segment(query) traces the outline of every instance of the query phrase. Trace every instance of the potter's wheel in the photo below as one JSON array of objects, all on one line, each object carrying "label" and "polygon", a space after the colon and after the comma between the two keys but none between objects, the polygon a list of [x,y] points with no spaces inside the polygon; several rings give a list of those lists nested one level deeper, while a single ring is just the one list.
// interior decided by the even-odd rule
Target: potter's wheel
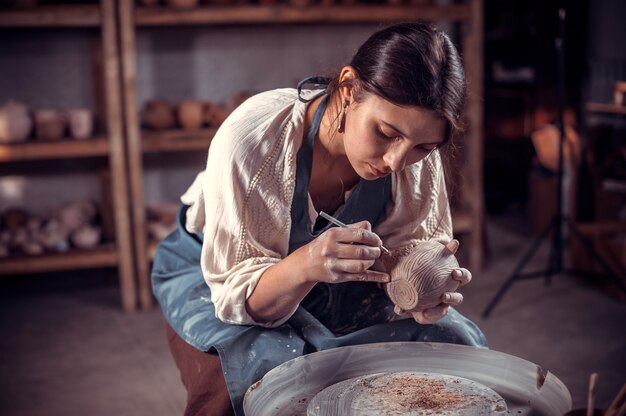
[{"label": "potter's wheel", "polygon": [[[552,374],[544,371],[537,365],[517,357],[495,351],[451,344],[411,342],[396,342],[342,347],[314,353],[288,361],[267,373],[263,379],[249,388],[244,400],[244,411],[247,416],[286,416],[307,415],[307,407],[312,403],[311,413],[315,411],[314,400],[321,400],[321,396],[314,398],[327,387],[343,382],[385,373],[409,372],[423,374],[431,373],[435,376],[453,376],[467,380],[495,393],[504,400],[509,414],[545,416],[559,416],[571,409],[571,396],[564,384]],[[495,407],[493,412],[488,411],[482,414],[499,414]],[[350,385],[342,385],[345,391]]]},{"label": "potter's wheel", "polygon": [[379,416],[383,414],[387,416],[418,416],[430,414],[441,416],[479,416],[484,414],[503,416],[507,415],[507,405],[503,398],[493,390],[477,382],[459,377],[434,373],[404,372],[392,372],[368,375],[345,380],[327,387],[314,396],[307,406],[307,416]]}]

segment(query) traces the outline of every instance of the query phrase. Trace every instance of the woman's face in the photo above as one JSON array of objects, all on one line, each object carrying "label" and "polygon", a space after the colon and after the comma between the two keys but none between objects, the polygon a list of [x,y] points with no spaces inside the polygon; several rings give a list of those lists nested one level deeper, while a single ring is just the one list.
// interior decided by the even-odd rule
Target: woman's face
[{"label": "woman's face", "polygon": [[362,102],[352,102],[347,108],[343,138],[343,144],[346,157],[358,175],[367,180],[374,180],[387,175],[392,172],[398,172],[428,156],[437,146],[443,143],[446,129],[446,122],[433,111],[420,107],[400,107],[373,94],[367,94]]}]

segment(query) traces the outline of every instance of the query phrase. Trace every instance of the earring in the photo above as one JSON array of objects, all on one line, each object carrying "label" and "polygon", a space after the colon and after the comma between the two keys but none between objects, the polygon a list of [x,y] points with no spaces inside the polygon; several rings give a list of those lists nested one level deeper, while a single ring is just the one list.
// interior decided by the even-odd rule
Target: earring
[{"label": "earring", "polygon": [[348,103],[349,102],[345,102],[343,106],[343,110],[339,120],[338,127],[337,131],[340,133],[343,133],[345,129],[346,107],[347,109]]}]

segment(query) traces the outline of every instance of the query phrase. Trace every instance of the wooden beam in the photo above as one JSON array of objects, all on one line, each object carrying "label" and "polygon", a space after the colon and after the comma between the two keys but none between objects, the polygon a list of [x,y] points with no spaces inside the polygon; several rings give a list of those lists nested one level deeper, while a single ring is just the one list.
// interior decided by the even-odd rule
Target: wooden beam
[{"label": "wooden beam", "polygon": [[0,260],[0,275],[11,275],[81,269],[108,267],[116,267],[118,260],[117,252],[113,246],[101,247],[94,250],[76,250],[67,252],[41,255],[35,256],[18,256]]},{"label": "wooden beam", "polygon": [[298,7],[278,5],[204,6],[182,10],[177,10],[165,7],[136,7],[134,13],[135,23],[139,26],[196,25],[266,24],[323,23],[377,23],[407,21],[420,21],[433,22],[446,21],[453,22],[467,20],[470,14],[469,7],[462,5],[424,6],[377,6],[373,5],[343,6],[322,6]]},{"label": "wooden beam", "polygon": [[136,306],[136,288],[134,278],[134,259],[132,248],[131,224],[129,218],[129,195],[126,174],[126,158],[123,139],[123,116],[120,86],[119,51],[118,53],[115,7],[115,0],[101,0],[102,24],[102,40],[106,113],[107,113],[106,126],[110,144],[110,155],[109,160],[111,168],[112,194],[114,211],[116,242],[118,253],[118,268],[120,283],[120,291],[123,309],[131,312]]},{"label": "wooden beam", "polygon": [[43,141],[31,141],[22,143],[8,144],[0,144],[0,162],[9,162],[33,160],[40,160],[105,156],[109,153],[109,142],[105,137],[100,137],[95,139],[79,140],[67,140],[55,142],[51,141],[47,142]]},{"label": "wooden beam", "polygon": [[133,17],[134,2],[130,0],[120,0],[118,9],[120,42],[120,50],[122,73],[122,97],[124,106],[126,149],[128,160],[128,173],[131,202],[130,206],[132,222],[133,246],[139,297],[139,304],[142,309],[148,309],[152,304],[152,294],[150,278],[150,263],[148,257],[147,241],[148,237],[143,187],[143,150],[137,106],[136,79],[137,75],[136,66],[136,60],[135,29]]},{"label": "wooden beam", "polygon": [[29,8],[21,8],[13,7],[0,9],[0,28],[7,28],[38,27],[98,27],[101,19],[100,10],[97,4],[80,4],[75,5],[48,5],[36,6]]}]

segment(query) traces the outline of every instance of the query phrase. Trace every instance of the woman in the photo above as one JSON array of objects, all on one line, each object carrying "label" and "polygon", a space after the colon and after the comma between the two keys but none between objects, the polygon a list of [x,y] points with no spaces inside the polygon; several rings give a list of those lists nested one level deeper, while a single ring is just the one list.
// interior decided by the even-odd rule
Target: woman
[{"label": "woman", "polygon": [[[390,276],[375,265],[383,243],[393,256],[410,248],[421,240],[434,239],[446,244],[452,241],[451,220],[439,148],[448,144],[461,125],[466,85],[459,56],[446,34],[424,24],[398,24],[377,32],[361,46],[350,64],[330,79],[314,78],[301,83],[298,89],[283,89],[262,93],[247,100],[222,124],[211,145],[206,168],[183,196],[178,229],[159,245],[153,269],[153,289],[165,315],[170,346],[188,393],[187,414],[242,414],[242,402],[246,389],[273,367],[306,353],[340,346],[385,341],[435,341],[487,346],[483,335],[476,326],[449,307],[462,303],[461,293],[442,293],[439,306],[414,314],[415,320],[397,316],[381,286]],[[318,217],[320,211],[329,212],[350,227],[338,228]],[[456,269],[450,278],[462,285],[472,278],[467,269]],[[313,90],[301,90],[306,83],[315,85]]]}]

